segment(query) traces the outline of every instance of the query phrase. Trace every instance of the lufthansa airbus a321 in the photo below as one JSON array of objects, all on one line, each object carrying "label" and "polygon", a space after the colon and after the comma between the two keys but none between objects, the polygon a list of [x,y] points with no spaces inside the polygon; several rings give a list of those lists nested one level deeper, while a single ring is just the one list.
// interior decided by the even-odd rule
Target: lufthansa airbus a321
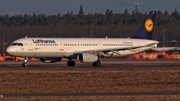
[{"label": "lufthansa airbus a321", "polygon": [[93,66],[99,66],[101,65],[100,60],[100,58],[105,57],[120,57],[129,55],[141,52],[156,47],[159,42],[155,40],[152,40],[152,35],[154,27],[154,23],[156,14],[156,11],[150,11],[145,20],[136,34],[133,38],[23,38],[15,40],[6,50],[8,54],[15,56],[18,56],[25,57],[22,66],[27,66],[27,61],[28,57],[35,57],[39,58],[43,62],[48,62],[52,63],[54,62],[58,62],[62,60],[62,58],[66,58],[70,61],[67,61],[67,65],[70,66],[75,66],[75,61],[72,60],[76,58],[79,62],[86,63],[92,63]]}]

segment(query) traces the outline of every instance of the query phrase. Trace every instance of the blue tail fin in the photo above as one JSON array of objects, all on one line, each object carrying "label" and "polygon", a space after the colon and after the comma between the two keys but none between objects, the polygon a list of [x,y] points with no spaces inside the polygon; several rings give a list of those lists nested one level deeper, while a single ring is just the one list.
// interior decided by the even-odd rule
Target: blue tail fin
[{"label": "blue tail fin", "polygon": [[150,11],[144,22],[141,26],[140,28],[136,34],[133,38],[142,39],[152,39],[152,36],[154,27],[154,23],[156,15],[156,11]]}]

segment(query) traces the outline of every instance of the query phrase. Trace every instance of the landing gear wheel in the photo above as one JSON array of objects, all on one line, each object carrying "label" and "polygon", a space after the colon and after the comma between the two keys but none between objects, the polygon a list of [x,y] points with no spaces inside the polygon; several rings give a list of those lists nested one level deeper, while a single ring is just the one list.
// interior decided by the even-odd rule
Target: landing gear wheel
[{"label": "landing gear wheel", "polygon": [[69,67],[74,67],[75,65],[75,61],[68,61],[67,64]]},{"label": "landing gear wheel", "polygon": [[24,61],[22,64],[23,67],[26,67],[27,65],[27,63],[28,57],[26,57],[25,56]]},{"label": "landing gear wheel", "polygon": [[95,67],[97,67],[101,65],[100,61],[99,60],[93,63],[91,64]]},{"label": "landing gear wheel", "polygon": [[27,66],[27,63],[22,63],[22,66],[25,67]]}]

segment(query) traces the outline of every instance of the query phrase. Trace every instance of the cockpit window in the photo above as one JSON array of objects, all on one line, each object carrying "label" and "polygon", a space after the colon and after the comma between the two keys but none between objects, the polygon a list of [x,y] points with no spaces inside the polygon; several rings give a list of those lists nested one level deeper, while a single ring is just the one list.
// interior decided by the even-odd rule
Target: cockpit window
[{"label": "cockpit window", "polygon": [[12,43],[12,46],[23,46],[23,44],[21,43]]}]

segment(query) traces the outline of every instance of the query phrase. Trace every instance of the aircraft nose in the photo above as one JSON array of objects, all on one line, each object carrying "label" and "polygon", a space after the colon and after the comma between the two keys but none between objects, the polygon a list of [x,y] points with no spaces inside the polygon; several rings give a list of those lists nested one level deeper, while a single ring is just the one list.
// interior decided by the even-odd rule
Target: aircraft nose
[{"label": "aircraft nose", "polygon": [[15,52],[15,51],[12,47],[8,47],[6,50],[7,53],[10,54],[13,52]]}]

